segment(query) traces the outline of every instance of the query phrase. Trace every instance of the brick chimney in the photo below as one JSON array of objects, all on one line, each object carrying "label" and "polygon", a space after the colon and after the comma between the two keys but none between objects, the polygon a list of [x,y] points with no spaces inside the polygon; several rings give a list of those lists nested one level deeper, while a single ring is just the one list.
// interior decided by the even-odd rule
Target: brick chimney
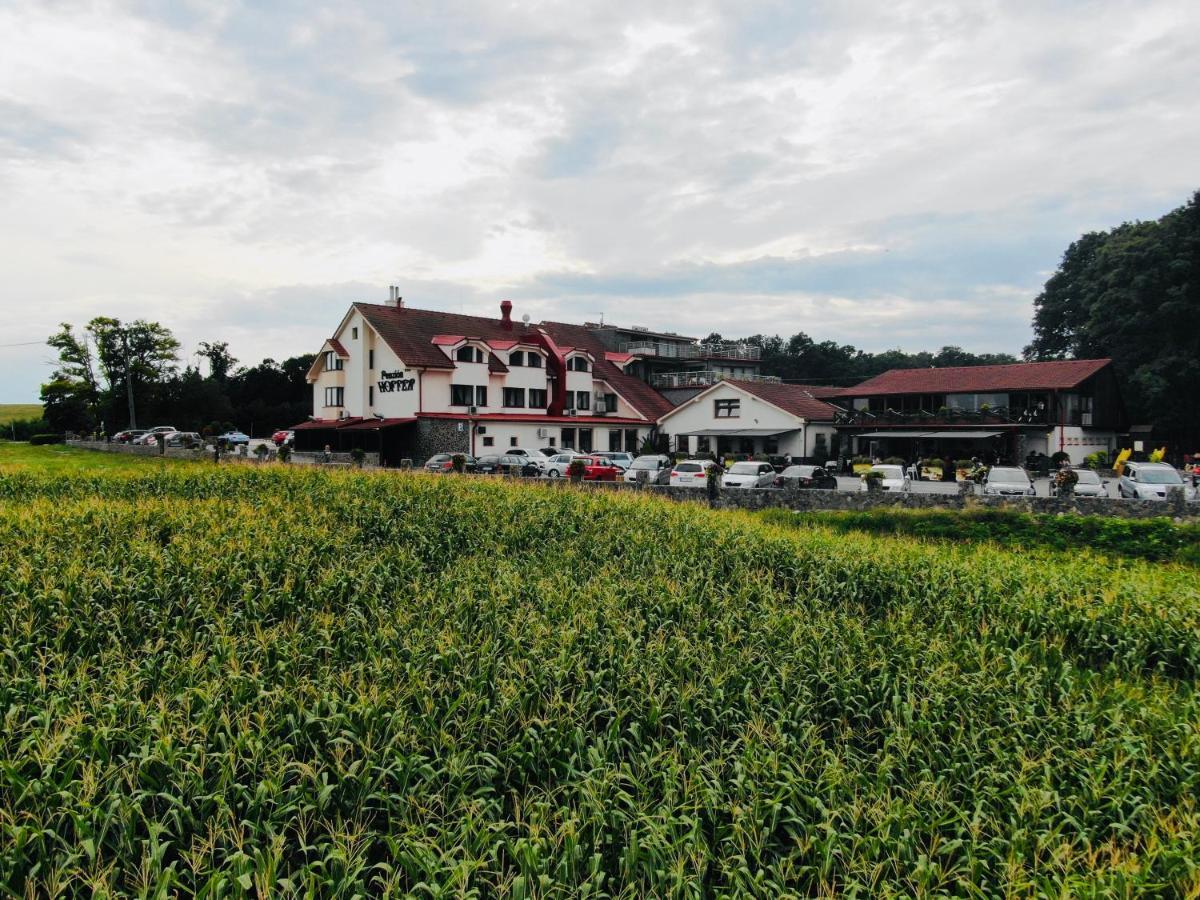
[{"label": "brick chimney", "polygon": [[500,305],[501,313],[501,325],[504,330],[512,331],[513,326],[511,318],[512,303],[508,300],[503,300]]}]

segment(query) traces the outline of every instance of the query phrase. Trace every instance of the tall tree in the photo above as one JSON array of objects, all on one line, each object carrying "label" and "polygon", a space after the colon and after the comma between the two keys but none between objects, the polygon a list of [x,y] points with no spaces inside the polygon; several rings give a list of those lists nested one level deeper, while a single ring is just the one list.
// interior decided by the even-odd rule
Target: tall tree
[{"label": "tall tree", "polygon": [[1087,233],[1068,247],[1061,263],[1035,301],[1034,340],[1024,351],[1029,359],[1112,357],[1125,391],[1125,400],[1134,418],[1180,434],[1195,434],[1198,428],[1197,401],[1200,392],[1200,190],[1186,204],[1155,221],[1126,223],[1109,231]]},{"label": "tall tree", "polygon": [[229,374],[237,364],[237,360],[229,353],[228,342],[200,342],[198,353],[208,360],[210,371],[210,379],[223,384],[227,379]]}]

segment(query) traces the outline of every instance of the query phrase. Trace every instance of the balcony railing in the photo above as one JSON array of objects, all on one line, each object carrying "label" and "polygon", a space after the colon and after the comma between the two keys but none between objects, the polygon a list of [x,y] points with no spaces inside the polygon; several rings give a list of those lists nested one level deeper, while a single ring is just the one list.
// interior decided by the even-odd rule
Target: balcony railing
[{"label": "balcony railing", "polygon": [[756,346],[736,343],[704,344],[667,343],[646,340],[626,343],[621,345],[622,352],[643,356],[652,356],[660,358],[695,359],[715,358],[758,361],[761,357],[761,349]]},{"label": "balcony railing", "polygon": [[651,376],[650,383],[653,387],[660,389],[698,387],[706,387],[724,380],[734,380],[776,384],[782,383],[782,378],[775,376],[753,375],[739,375],[735,376],[720,372],[706,370],[700,371],[673,373],[660,373]]},{"label": "balcony railing", "polygon": [[837,411],[834,424],[852,426],[904,425],[911,426],[975,425],[1050,425],[1055,424],[1044,410],[1020,408],[994,407],[987,410],[978,411],[950,408],[945,408],[934,411],[920,410],[903,412],[891,409],[871,411],[854,409]]}]

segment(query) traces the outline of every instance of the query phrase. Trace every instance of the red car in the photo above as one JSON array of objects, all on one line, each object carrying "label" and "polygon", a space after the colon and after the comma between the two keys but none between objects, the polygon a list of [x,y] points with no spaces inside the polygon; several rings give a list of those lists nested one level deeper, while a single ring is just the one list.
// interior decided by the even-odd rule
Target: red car
[{"label": "red car", "polygon": [[294,432],[290,430],[277,430],[272,436],[272,442],[278,446],[281,446],[285,444],[290,445],[294,443]]},{"label": "red car", "polygon": [[582,461],[584,466],[583,481],[616,481],[622,470],[606,458],[592,456],[576,457],[576,461]]}]

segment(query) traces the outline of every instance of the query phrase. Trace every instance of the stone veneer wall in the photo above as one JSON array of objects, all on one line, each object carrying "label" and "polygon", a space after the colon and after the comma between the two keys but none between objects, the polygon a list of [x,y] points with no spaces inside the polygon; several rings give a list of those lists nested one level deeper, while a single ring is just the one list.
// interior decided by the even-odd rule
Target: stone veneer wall
[{"label": "stone veneer wall", "polygon": [[[470,423],[466,420],[458,420],[435,418],[419,418],[417,424],[417,436],[414,462],[414,466],[420,466],[433,455],[444,452],[470,454]],[[458,430],[460,424],[464,425],[462,431]]]}]

